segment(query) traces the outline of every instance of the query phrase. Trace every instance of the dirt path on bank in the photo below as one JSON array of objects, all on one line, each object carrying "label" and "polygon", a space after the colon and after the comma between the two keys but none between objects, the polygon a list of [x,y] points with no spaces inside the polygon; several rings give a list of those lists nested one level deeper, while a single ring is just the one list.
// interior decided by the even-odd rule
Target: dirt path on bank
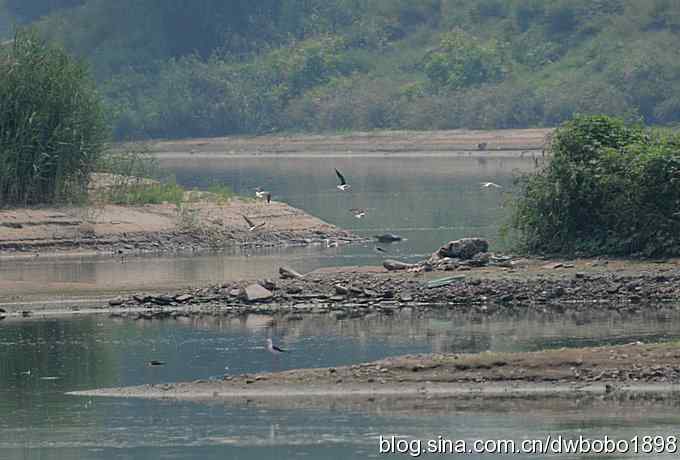
[{"label": "dirt path on bank", "polygon": [[226,375],[223,380],[217,380],[90,390],[72,393],[78,395],[124,397],[194,399],[259,399],[328,397],[369,399],[377,396],[388,397],[411,396],[429,398],[476,395],[498,396],[518,394],[555,394],[583,391],[599,393],[610,393],[626,389],[650,391],[670,391],[680,382],[680,345],[674,343],[646,344],[637,343],[621,346],[563,349],[521,353],[437,354],[400,356],[367,363],[333,368],[299,369],[281,372],[238,375]]}]

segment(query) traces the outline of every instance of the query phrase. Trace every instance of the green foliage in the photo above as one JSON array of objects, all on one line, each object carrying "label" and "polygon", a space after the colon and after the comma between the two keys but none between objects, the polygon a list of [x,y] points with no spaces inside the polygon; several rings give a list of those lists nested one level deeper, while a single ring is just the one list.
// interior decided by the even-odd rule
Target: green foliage
[{"label": "green foliage", "polygon": [[106,201],[112,204],[125,205],[135,205],[152,204],[173,203],[180,206],[184,200],[185,189],[175,183],[168,183],[162,184],[158,183],[154,184],[139,182],[140,183],[130,184],[125,187],[117,187],[110,190],[106,197]]},{"label": "green foliage", "polygon": [[50,203],[58,201],[79,199],[87,189],[89,177],[101,153],[107,136],[101,102],[84,65],[73,60],[60,49],[47,44],[32,31],[19,31],[13,42],[0,49],[0,205]]},{"label": "green foliage", "polygon": [[425,73],[435,88],[450,88],[455,89],[491,81],[499,81],[503,75],[502,55],[494,41],[482,43],[474,37],[459,29],[443,35],[438,50],[431,53],[426,57],[424,67]]},{"label": "green foliage", "polygon": [[530,252],[561,253],[583,252],[590,254],[665,256],[680,254],[680,152],[680,136],[675,134],[652,132],[637,125],[626,125],[623,120],[604,116],[579,116],[566,123],[556,131],[550,146],[548,163],[538,171],[520,178],[521,194],[515,203],[512,224],[519,232],[526,247]]},{"label": "green foliage", "polygon": [[[667,45],[680,39],[680,3],[667,0],[300,0],[87,0],[80,7],[51,10],[36,25],[46,37],[62,42],[68,50],[90,61],[110,110],[106,111],[117,138],[211,136],[241,133],[266,133],[278,130],[332,130],[388,128],[495,128],[557,125],[576,114],[609,114],[653,124],[680,123],[680,48]],[[16,16],[19,6],[33,9],[45,0],[13,1]],[[50,6],[78,4],[80,0],[55,0]]]}]

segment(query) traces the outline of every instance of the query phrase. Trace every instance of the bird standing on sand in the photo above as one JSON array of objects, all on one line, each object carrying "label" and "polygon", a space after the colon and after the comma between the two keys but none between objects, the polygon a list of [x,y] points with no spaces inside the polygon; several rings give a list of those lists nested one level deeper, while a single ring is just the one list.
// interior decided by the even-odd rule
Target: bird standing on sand
[{"label": "bird standing on sand", "polygon": [[480,183],[482,188],[492,188],[490,187],[497,188],[502,188],[502,186],[492,182],[483,182],[481,183]]},{"label": "bird standing on sand", "polygon": [[271,338],[267,338],[266,340],[267,344],[267,350],[272,354],[276,356],[282,353],[284,353],[288,351],[280,348],[275,345],[274,346]]},{"label": "bird standing on sand", "polygon": [[249,227],[249,231],[251,232],[255,230],[264,226],[265,222],[259,223],[261,224],[256,224],[252,221],[246,216],[242,215],[243,218],[247,223]]},{"label": "bird standing on sand", "polygon": [[335,170],[336,174],[339,180],[340,180],[340,184],[336,186],[340,191],[348,191],[352,188],[351,187],[346,181],[343,175],[336,169]]},{"label": "bird standing on sand", "polygon": [[271,193],[267,191],[263,191],[261,187],[256,187],[255,192],[256,198],[264,200],[269,204],[271,201]]}]

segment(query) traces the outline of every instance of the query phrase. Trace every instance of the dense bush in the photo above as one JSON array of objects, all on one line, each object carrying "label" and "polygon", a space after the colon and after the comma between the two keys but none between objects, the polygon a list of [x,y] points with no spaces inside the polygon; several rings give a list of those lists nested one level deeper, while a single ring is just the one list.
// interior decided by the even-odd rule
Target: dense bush
[{"label": "dense bush", "polygon": [[44,203],[74,199],[86,191],[89,178],[107,137],[100,100],[84,65],[73,60],[61,50],[47,44],[30,31],[20,31],[13,42],[5,45],[0,51],[0,205]]},{"label": "dense bush", "polygon": [[549,148],[549,160],[539,171],[520,178],[521,191],[515,205],[512,224],[519,232],[522,241],[530,252],[559,253],[580,252],[590,254],[665,256],[680,254],[680,135],[654,132],[637,125],[626,125],[623,120],[604,116],[579,116],[561,126],[555,133]]}]

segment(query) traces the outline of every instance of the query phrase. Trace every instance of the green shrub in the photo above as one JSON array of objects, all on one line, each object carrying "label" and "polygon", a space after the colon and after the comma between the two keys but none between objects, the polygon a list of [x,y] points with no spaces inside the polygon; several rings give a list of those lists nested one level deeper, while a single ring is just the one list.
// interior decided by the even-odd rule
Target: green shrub
[{"label": "green shrub", "polygon": [[623,120],[604,116],[577,116],[556,131],[550,145],[548,162],[537,172],[519,177],[520,193],[515,203],[512,220],[513,227],[518,230],[523,244],[530,252],[559,253],[572,253],[655,256],[680,254],[680,214],[678,208],[680,201],[680,135],[654,132],[636,125],[626,125]]},{"label": "green shrub", "polygon": [[46,43],[31,31],[18,31],[13,43],[0,48],[0,205],[23,205],[79,199],[86,192],[89,178],[101,153],[107,136],[101,102],[84,65],[70,58],[60,49]]}]

